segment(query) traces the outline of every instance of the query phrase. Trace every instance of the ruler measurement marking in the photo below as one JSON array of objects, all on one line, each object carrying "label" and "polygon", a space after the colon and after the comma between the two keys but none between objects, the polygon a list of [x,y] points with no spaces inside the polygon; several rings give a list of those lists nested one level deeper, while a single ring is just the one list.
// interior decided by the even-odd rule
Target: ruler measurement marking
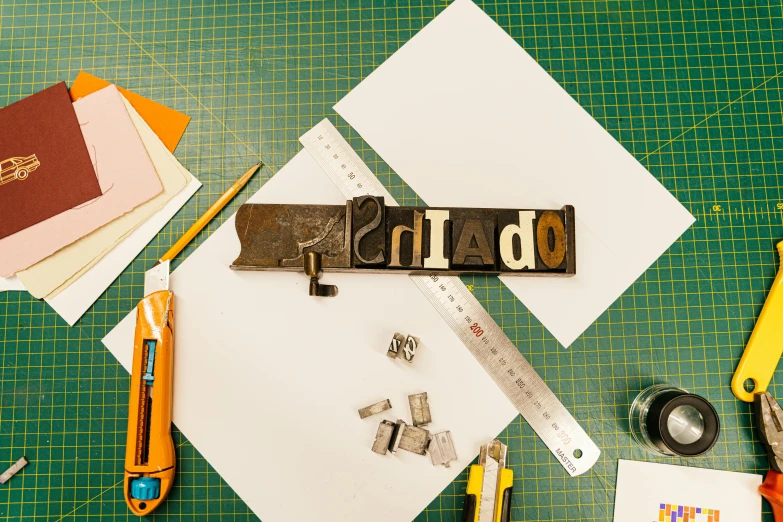
[{"label": "ruler measurement marking", "polygon": [[[599,449],[497,324],[457,276],[442,276],[434,273],[430,275],[409,275],[414,282],[501,390],[572,477],[581,474],[592,468],[600,455]],[[351,198],[369,194],[383,196],[387,205],[396,206],[395,200],[329,121],[325,119],[300,138],[301,142],[345,196]]]}]

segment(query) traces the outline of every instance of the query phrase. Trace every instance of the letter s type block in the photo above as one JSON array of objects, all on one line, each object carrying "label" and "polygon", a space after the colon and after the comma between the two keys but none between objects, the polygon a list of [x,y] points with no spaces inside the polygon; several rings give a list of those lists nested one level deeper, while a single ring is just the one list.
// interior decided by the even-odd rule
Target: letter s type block
[{"label": "letter s type block", "polygon": [[352,267],[384,267],[388,261],[386,250],[386,231],[384,198],[366,195],[352,199],[353,208],[352,253]]}]

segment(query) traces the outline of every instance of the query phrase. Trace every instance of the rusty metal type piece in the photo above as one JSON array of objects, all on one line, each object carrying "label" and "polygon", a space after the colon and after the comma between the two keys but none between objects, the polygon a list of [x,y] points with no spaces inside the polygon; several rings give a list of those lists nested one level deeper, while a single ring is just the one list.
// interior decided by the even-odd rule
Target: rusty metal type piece
[{"label": "rusty metal type piece", "polygon": [[357,410],[361,419],[389,410],[392,408],[390,401],[387,399]]},{"label": "rusty metal type piece", "polygon": [[408,362],[412,364],[413,359],[420,344],[420,338],[408,335],[405,341],[402,353],[403,359]]},{"label": "rusty metal type piece", "polygon": [[394,431],[389,445],[389,449],[394,455],[399,447],[401,441],[401,437],[403,433],[407,427],[407,423],[399,419],[395,425]]},{"label": "rusty metal type piece", "polygon": [[334,285],[323,285],[318,282],[323,273],[321,266],[322,260],[322,254],[313,251],[309,251],[304,256],[304,272],[310,277],[309,292],[309,296],[329,297],[333,297],[337,295],[339,289]]},{"label": "rusty metal type piece", "polygon": [[406,339],[403,335],[399,333],[395,333],[390,343],[389,347],[387,351],[387,356],[391,358],[397,358],[399,355],[404,344]]},{"label": "rusty metal type piece", "polygon": [[426,392],[410,395],[408,397],[412,420],[414,426],[425,426],[432,422],[430,408],[428,402],[428,397]]},{"label": "rusty metal type piece", "polygon": [[396,427],[394,423],[384,419],[379,425],[375,440],[372,447],[372,451],[385,456],[390,447],[392,442],[392,438],[395,432]]},{"label": "rusty metal type piece", "polygon": [[240,255],[230,268],[242,270],[274,269],[279,270],[301,270],[305,253],[312,251],[322,254],[322,268],[350,269],[351,263],[352,200],[343,205],[296,205],[274,204],[243,204],[238,211],[235,221],[241,247]]},{"label": "rusty metal type piece", "polygon": [[429,430],[422,428],[405,424],[404,421],[398,420],[397,425],[397,430],[395,433],[393,443],[394,448],[391,452],[395,453],[397,448],[421,455],[425,455],[431,439]]},{"label": "rusty metal type piece", "polygon": [[450,431],[445,431],[433,435],[429,450],[433,466],[442,465],[448,468],[451,461],[457,460],[457,457]]}]

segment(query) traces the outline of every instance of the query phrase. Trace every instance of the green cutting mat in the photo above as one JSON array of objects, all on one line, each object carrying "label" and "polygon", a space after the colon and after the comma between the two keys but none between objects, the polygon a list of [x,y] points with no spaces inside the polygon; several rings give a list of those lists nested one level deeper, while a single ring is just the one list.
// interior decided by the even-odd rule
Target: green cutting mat
[{"label": "green cutting mat", "polygon": [[[521,418],[503,433],[515,474],[513,519],[531,521],[611,521],[618,457],[754,472],[767,469],[748,405],[734,400],[729,382],[776,270],[775,242],[783,238],[783,121],[783,9],[778,2],[663,0],[581,1],[529,0],[480,4],[513,37],[696,216],[697,222],[568,350],[563,349],[496,278],[466,278],[474,293],[603,450],[602,458],[586,477],[569,478]],[[187,113],[194,118],[176,154],[205,186],[73,329],[28,293],[0,293],[0,468],[26,454],[32,464],[0,490],[0,520],[130,519],[121,490],[129,377],[99,341],[142,298],[142,274],[243,170],[262,157],[265,169],[178,259],[182,259],[299,150],[298,136],[328,115],[398,199],[413,204],[416,196],[332,111],[331,106],[447,5],[429,0],[347,2],[135,0],[0,0],[0,107],[64,79],[71,83],[81,68]],[[724,424],[721,439],[708,456],[696,459],[656,459],[633,446],[626,415],[635,395],[650,384],[669,382],[710,398]],[[250,520],[256,517],[180,433],[176,433],[180,466],[177,486],[154,518],[177,520]],[[464,472],[416,520],[458,521],[466,480]],[[780,375],[772,392],[783,397]]]}]

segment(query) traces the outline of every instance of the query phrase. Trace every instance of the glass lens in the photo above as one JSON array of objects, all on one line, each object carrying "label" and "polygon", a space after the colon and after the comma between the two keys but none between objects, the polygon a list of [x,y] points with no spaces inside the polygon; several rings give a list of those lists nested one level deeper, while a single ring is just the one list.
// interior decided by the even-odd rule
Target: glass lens
[{"label": "glass lens", "polygon": [[689,405],[681,405],[673,410],[667,421],[667,427],[670,434],[678,443],[686,445],[692,444],[700,439],[704,433],[704,421],[702,416],[697,409]]}]

